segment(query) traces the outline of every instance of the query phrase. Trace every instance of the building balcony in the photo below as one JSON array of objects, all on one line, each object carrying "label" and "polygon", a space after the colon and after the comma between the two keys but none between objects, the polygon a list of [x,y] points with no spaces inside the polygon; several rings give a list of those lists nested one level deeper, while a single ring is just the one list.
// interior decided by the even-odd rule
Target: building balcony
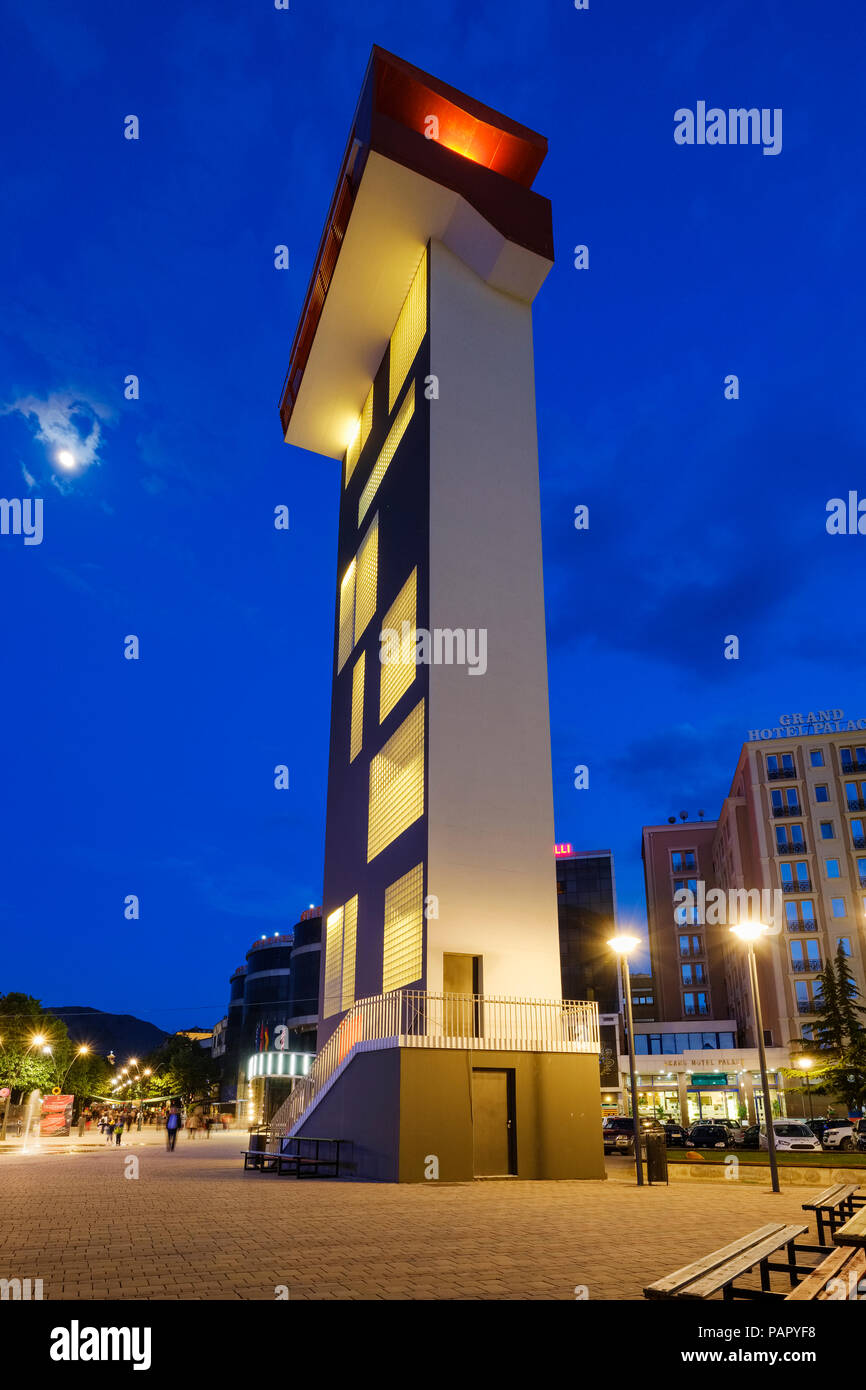
[{"label": "building balcony", "polygon": [[852,812],[862,811],[866,811],[866,800],[861,799],[847,800],[847,809]]},{"label": "building balcony", "polygon": [[355,1002],[313,1061],[308,1073],[271,1119],[271,1132],[287,1134],[358,1052],[412,1047],[480,1051],[599,1054],[600,1048],[598,1009],[596,1002],[514,998],[465,994],[435,994],[419,990],[396,990]]},{"label": "building balcony", "polygon": [[694,1016],[709,1017],[711,1012],[708,1006],[703,1008],[697,1007],[684,1007],[683,1012],[684,1016],[689,1017]]},{"label": "building balcony", "polygon": [[790,922],[787,923],[787,928],[789,932],[815,932],[819,929],[816,921],[809,919],[800,921]]},{"label": "building balcony", "polygon": [[814,1000],[810,1001],[797,1001],[797,1012],[802,1015],[807,1014],[816,1014],[818,1007],[817,1001]]},{"label": "building balcony", "polygon": [[794,972],[801,973],[817,973],[822,970],[824,964],[822,960],[815,958],[816,959],[794,960],[790,961],[790,967]]},{"label": "building balcony", "polygon": [[866,837],[862,836],[852,836],[852,844],[854,849],[866,849]]},{"label": "building balcony", "polygon": [[783,768],[785,767],[774,770],[768,770],[767,775],[767,780],[772,781],[788,779],[794,779],[798,776],[796,768]]},{"label": "building balcony", "polygon": [[798,817],[802,816],[803,812],[800,805],[791,806],[772,807],[772,813],[774,818],[792,817]]},{"label": "building balcony", "polygon": [[812,892],[812,883],[811,879],[805,878],[796,880],[796,882],[782,882],[782,892],[785,894],[791,894]]},{"label": "building balcony", "polygon": [[784,845],[776,844],[776,850],[779,855],[788,855],[805,854],[808,852],[804,843],[789,843]]},{"label": "building balcony", "polygon": [[866,775],[866,762],[843,762],[841,764],[841,771],[843,776],[847,776]]}]

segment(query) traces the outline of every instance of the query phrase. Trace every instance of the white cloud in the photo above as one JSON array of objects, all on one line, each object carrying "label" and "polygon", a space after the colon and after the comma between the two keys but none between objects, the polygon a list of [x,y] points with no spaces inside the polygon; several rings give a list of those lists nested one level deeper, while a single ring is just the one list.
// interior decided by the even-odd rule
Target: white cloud
[{"label": "white cloud", "polygon": [[73,477],[100,461],[99,454],[102,438],[100,422],[109,418],[110,412],[103,406],[73,392],[62,392],[49,395],[45,400],[35,396],[23,397],[2,408],[2,414],[19,413],[35,430],[35,438],[45,444],[50,453],[52,464],[66,477]]}]

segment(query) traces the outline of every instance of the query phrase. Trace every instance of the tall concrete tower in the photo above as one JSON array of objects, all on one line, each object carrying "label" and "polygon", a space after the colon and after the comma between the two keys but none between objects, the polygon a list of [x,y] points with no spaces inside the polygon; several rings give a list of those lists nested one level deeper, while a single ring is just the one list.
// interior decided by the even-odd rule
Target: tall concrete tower
[{"label": "tall concrete tower", "polygon": [[402,991],[561,1001],[556,893],[531,306],[553,262],[551,207],[531,186],[548,148],[545,138],[379,48],[373,49],[293,347],[280,410],[287,443],[342,461],[324,882],[321,1046],[357,1001]]}]

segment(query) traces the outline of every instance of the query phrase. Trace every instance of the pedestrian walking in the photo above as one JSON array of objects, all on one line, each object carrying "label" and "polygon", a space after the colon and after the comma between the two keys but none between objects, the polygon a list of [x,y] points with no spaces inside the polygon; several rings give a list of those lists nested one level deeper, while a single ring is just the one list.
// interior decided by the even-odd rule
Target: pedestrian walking
[{"label": "pedestrian walking", "polygon": [[123,1117],[119,1116],[114,1126],[115,1145],[120,1147],[124,1128],[124,1124]]},{"label": "pedestrian walking", "polygon": [[172,1103],[165,1121],[166,1129],[166,1143],[168,1151],[173,1152],[175,1148],[178,1130],[180,1126],[180,1115],[176,1107]]},{"label": "pedestrian walking", "polygon": [[80,1111],[78,1119],[78,1136],[83,1138],[85,1127],[85,1116],[83,1111]]}]

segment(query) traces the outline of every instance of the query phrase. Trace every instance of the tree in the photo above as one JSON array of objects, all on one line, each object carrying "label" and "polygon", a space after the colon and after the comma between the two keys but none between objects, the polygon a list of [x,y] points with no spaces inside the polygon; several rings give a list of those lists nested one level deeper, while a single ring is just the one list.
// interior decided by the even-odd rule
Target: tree
[{"label": "tree", "polygon": [[211,1085],[212,1059],[210,1052],[200,1046],[198,1042],[181,1035],[175,1034],[168,1038],[147,1060],[147,1065],[152,1069],[151,1089],[155,1094],[168,1096],[177,1095],[188,1101],[207,1097]]},{"label": "tree", "polygon": [[815,1045],[821,1061],[813,1074],[812,1089],[818,1095],[837,1094],[843,1098],[849,1110],[861,1109],[866,1101],[866,1028],[862,1021],[866,1008],[858,1002],[860,995],[841,943],[834,958],[830,959],[819,975],[820,1003],[816,1012]]},{"label": "tree", "polygon": [[11,992],[0,996],[0,1083],[10,1087],[13,1092],[25,1093],[37,1089],[44,1093],[58,1085],[63,1092],[83,1098],[104,1089],[107,1083],[109,1068],[102,1058],[92,1054],[81,1054],[69,1037],[65,1023],[44,1010],[39,1000],[23,993]]}]

